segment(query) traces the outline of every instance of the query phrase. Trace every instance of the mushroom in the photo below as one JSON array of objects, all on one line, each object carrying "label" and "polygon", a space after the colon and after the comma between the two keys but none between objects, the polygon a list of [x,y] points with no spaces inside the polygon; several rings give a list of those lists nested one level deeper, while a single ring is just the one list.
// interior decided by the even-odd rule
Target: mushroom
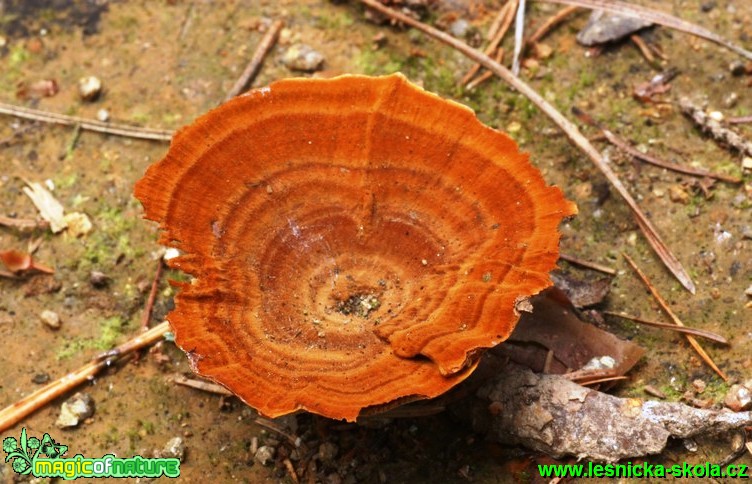
[{"label": "mushroom", "polygon": [[558,260],[559,222],[577,210],[556,187],[550,187],[508,136],[480,124],[471,109],[425,92],[398,74],[375,78],[349,75],[331,79],[286,79],[229,101],[176,133],[166,157],[149,168],[134,190],[145,209],[145,218],[160,222],[162,244],[179,249],[182,254],[168,263],[194,277],[183,284],[169,317],[178,345],[187,353],[195,372],[223,385],[265,416],[274,417],[302,410],[352,422],[364,409],[440,395],[471,375],[483,350],[505,341],[519,318],[515,305],[551,285],[548,273]]}]

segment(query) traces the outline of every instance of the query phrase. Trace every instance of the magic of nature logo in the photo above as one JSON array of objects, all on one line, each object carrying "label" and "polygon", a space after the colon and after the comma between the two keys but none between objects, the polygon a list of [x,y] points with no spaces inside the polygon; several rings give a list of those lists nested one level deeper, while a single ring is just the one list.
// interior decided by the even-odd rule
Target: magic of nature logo
[{"label": "magic of nature logo", "polygon": [[5,462],[10,464],[14,472],[21,475],[30,475],[40,478],[62,478],[66,480],[89,477],[159,477],[163,475],[169,477],[178,477],[180,473],[180,461],[176,458],[144,458],[137,455],[130,458],[118,458],[109,453],[100,458],[88,458],[79,454],[70,458],[63,457],[68,450],[68,446],[55,442],[46,432],[41,439],[28,435],[24,426],[19,439],[7,436],[2,442],[2,447],[6,455]]}]

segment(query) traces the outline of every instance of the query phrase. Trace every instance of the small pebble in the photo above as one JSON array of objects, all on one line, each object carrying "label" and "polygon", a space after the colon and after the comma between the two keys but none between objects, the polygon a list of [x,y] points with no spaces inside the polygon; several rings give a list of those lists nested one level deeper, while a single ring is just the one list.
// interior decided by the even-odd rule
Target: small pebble
[{"label": "small pebble", "polygon": [[102,108],[97,111],[97,119],[102,122],[105,122],[109,121],[110,117],[109,111],[106,109]]},{"label": "small pebble", "polygon": [[337,445],[333,443],[329,442],[323,442],[319,447],[319,459],[324,463],[332,462],[337,455],[339,450]]},{"label": "small pebble", "polygon": [[259,447],[254,456],[255,460],[256,460],[260,463],[265,466],[273,461],[275,453],[275,449],[272,447],[264,445],[264,446]]},{"label": "small pebble", "polygon": [[107,275],[102,272],[98,271],[92,271],[90,274],[90,278],[89,280],[91,285],[96,288],[100,289],[106,287],[109,283],[110,279]]},{"label": "small pebble", "polygon": [[673,185],[669,187],[668,192],[670,200],[677,203],[688,204],[690,199],[690,195],[684,187],[680,185]]},{"label": "small pebble", "polygon": [[75,427],[81,422],[93,415],[94,411],[94,400],[88,393],[79,392],[62,404],[60,414],[55,424],[61,428]]},{"label": "small pebble", "polygon": [[87,234],[92,230],[93,226],[88,216],[81,212],[73,212],[64,215],[64,219],[67,224],[67,229],[69,234],[77,238]]},{"label": "small pebble", "polygon": [[745,290],[745,294],[748,296],[752,297],[752,285],[751,285]]},{"label": "small pebble", "polygon": [[306,44],[294,44],[286,51],[282,58],[282,63],[291,70],[307,72],[313,72],[321,69],[325,60],[323,55]]},{"label": "small pebble", "polygon": [[726,108],[731,108],[735,106],[736,105],[739,98],[738,94],[735,92],[730,92],[729,94],[725,96],[722,102],[723,106]]},{"label": "small pebble", "polygon": [[160,453],[160,457],[165,458],[176,458],[183,462],[185,457],[185,444],[183,438],[179,436],[175,436],[167,442],[163,448]]},{"label": "small pebble", "polygon": [[53,329],[59,329],[61,326],[61,320],[59,316],[56,312],[49,310],[44,310],[40,316],[41,320],[49,327]]},{"label": "small pebble", "polygon": [[742,168],[746,170],[752,170],[752,157],[747,157],[745,156],[742,160]]},{"label": "small pebble", "polygon": [[702,393],[704,392],[706,388],[706,384],[703,380],[699,379],[697,379],[692,382],[692,384],[697,393]]},{"label": "small pebble", "polygon": [[734,60],[729,65],[729,70],[732,75],[736,77],[743,76],[746,72],[746,67],[743,62],[739,60]]},{"label": "small pebble", "polygon": [[469,30],[471,25],[467,20],[460,18],[451,23],[448,29],[449,33],[453,36],[457,38],[464,38],[467,34]]},{"label": "small pebble", "polygon": [[32,382],[36,384],[44,384],[48,382],[49,382],[50,378],[49,374],[45,373],[38,373],[40,374],[35,374],[32,379]]},{"label": "small pebble", "polygon": [[734,384],[731,387],[725,397],[724,403],[727,407],[736,412],[745,411],[752,408],[752,390],[742,385]]},{"label": "small pebble", "polygon": [[100,96],[102,89],[102,83],[100,79],[95,76],[88,76],[80,79],[79,82],[79,94],[82,100],[89,102],[95,101]]}]

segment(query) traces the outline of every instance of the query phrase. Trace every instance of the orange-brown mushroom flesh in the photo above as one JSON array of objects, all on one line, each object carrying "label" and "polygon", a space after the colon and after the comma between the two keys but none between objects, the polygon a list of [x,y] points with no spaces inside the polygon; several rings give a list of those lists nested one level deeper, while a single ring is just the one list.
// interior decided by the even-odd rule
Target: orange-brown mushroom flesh
[{"label": "orange-brown mushroom flesh", "polygon": [[517,321],[514,303],[551,285],[547,274],[557,261],[560,220],[576,211],[556,187],[547,187],[540,174],[508,137],[482,125],[468,108],[422,91],[398,75],[376,78],[348,76],[327,80],[294,79],[280,81],[224,104],[177,133],[166,157],[149,169],[135,190],[145,207],[147,218],[161,223],[161,242],[184,252],[171,265],[195,276],[176,297],[176,308],[169,316],[178,343],[189,355],[197,372],[224,385],[265,415],[276,416],[303,409],[334,418],[355,419],[361,409],[407,397],[427,398],[441,394],[470,375],[478,351],[505,340]]}]

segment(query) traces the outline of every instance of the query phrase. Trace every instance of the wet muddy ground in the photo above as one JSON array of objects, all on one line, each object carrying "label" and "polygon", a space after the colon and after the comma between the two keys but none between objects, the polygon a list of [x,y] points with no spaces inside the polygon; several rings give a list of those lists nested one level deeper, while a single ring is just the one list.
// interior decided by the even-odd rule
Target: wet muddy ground
[{"label": "wet muddy ground", "polygon": [[[469,92],[457,83],[472,62],[418,33],[368,23],[359,4],[316,1],[147,1],[0,0],[0,101],[89,118],[106,109],[112,121],[175,130],[220,103],[244,67],[268,24],[282,18],[287,25],[254,85],[297,74],[280,63],[289,46],[303,41],[325,56],[325,75],[343,73],[385,74],[398,71],[430,90],[473,107],[482,121],[511,133],[551,183],[559,185],[579,205],[579,216],[563,225],[562,252],[618,268],[609,297],[599,308],[667,321],[620,255],[622,251],[632,254],[687,325],[719,332],[731,339],[731,347],[707,344],[708,351],[734,383],[752,378],[752,310],[746,290],[752,283],[752,178],[741,170],[740,157],[704,137],[672,105],[643,104],[632,97],[632,88],[657,73],[631,44],[616,44],[591,57],[573,39],[588,15],[575,16],[543,41],[552,51],[522,76],[567,115],[573,105],[585,109],[619,135],[668,159],[744,178],[741,184],[716,183],[706,196],[692,178],[635,162],[598,141],[597,147],[609,150],[614,167],[699,286],[693,297],[658,262],[621,199],[608,191],[604,177],[530,103],[494,79]],[[25,249],[30,241],[42,237],[35,259],[56,269],[54,275],[13,280],[0,278],[0,404],[4,407],[137,332],[159,255],[156,226],[141,219],[141,206],[132,196],[133,185],[148,165],[164,155],[168,144],[84,132],[74,141],[74,129],[0,117],[0,215],[34,220],[38,213],[22,190],[25,180],[49,183],[66,210],[87,213],[94,227],[86,236],[0,228],[0,250]],[[198,482],[210,475],[217,480],[292,482],[284,467],[257,463],[249,449],[254,439],[271,446],[285,439],[254,424],[255,413],[239,402],[173,384],[172,375],[190,372],[185,356],[168,342],[158,350],[102,375],[85,387],[97,406],[93,417],[77,429],[63,430],[54,427],[63,398],[22,422],[34,436],[48,432],[79,454],[153,455],[174,437],[182,437],[187,448],[181,477]],[[326,482],[504,482],[523,464],[518,451],[487,443],[449,415],[399,420],[380,428],[345,425],[306,415],[297,417],[298,431],[317,452],[315,473]],[[602,326],[645,347],[648,355],[616,391],[622,395],[645,397],[644,386],[653,385],[674,401],[689,397],[720,404],[729,387],[702,363],[680,336],[606,317]],[[732,75],[728,66],[740,57],[712,44],[661,28],[647,34],[668,56],[665,66],[681,71],[664,101],[688,95],[732,117],[752,114],[751,75]],[[727,0],[704,2],[674,0],[660,6],[752,49],[752,3]],[[699,439],[696,446],[674,443],[656,462],[721,460],[731,452],[728,435],[720,439]],[[485,32],[497,8],[495,1],[448,2],[471,26]],[[103,80],[104,92],[95,102],[83,102],[78,95],[78,79],[92,74]],[[160,322],[172,305],[173,288],[162,281],[151,323]],[[40,80],[54,80],[60,88],[54,96],[38,98],[22,88]],[[530,18],[539,23],[559,7],[532,1]],[[57,311],[63,323],[53,331],[39,320],[43,310]],[[92,270],[107,275],[106,284],[92,284]],[[0,476],[14,480],[9,465],[2,466]],[[427,21],[441,21],[443,13],[433,11]],[[704,382],[704,392],[696,393],[695,380]],[[2,435],[19,434],[21,423]],[[373,36],[385,34],[377,50]],[[752,127],[739,127],[750,138]],[[752,464],[748,454],[737,462]],[[585,274],[561,262],[562,268]]]}]

